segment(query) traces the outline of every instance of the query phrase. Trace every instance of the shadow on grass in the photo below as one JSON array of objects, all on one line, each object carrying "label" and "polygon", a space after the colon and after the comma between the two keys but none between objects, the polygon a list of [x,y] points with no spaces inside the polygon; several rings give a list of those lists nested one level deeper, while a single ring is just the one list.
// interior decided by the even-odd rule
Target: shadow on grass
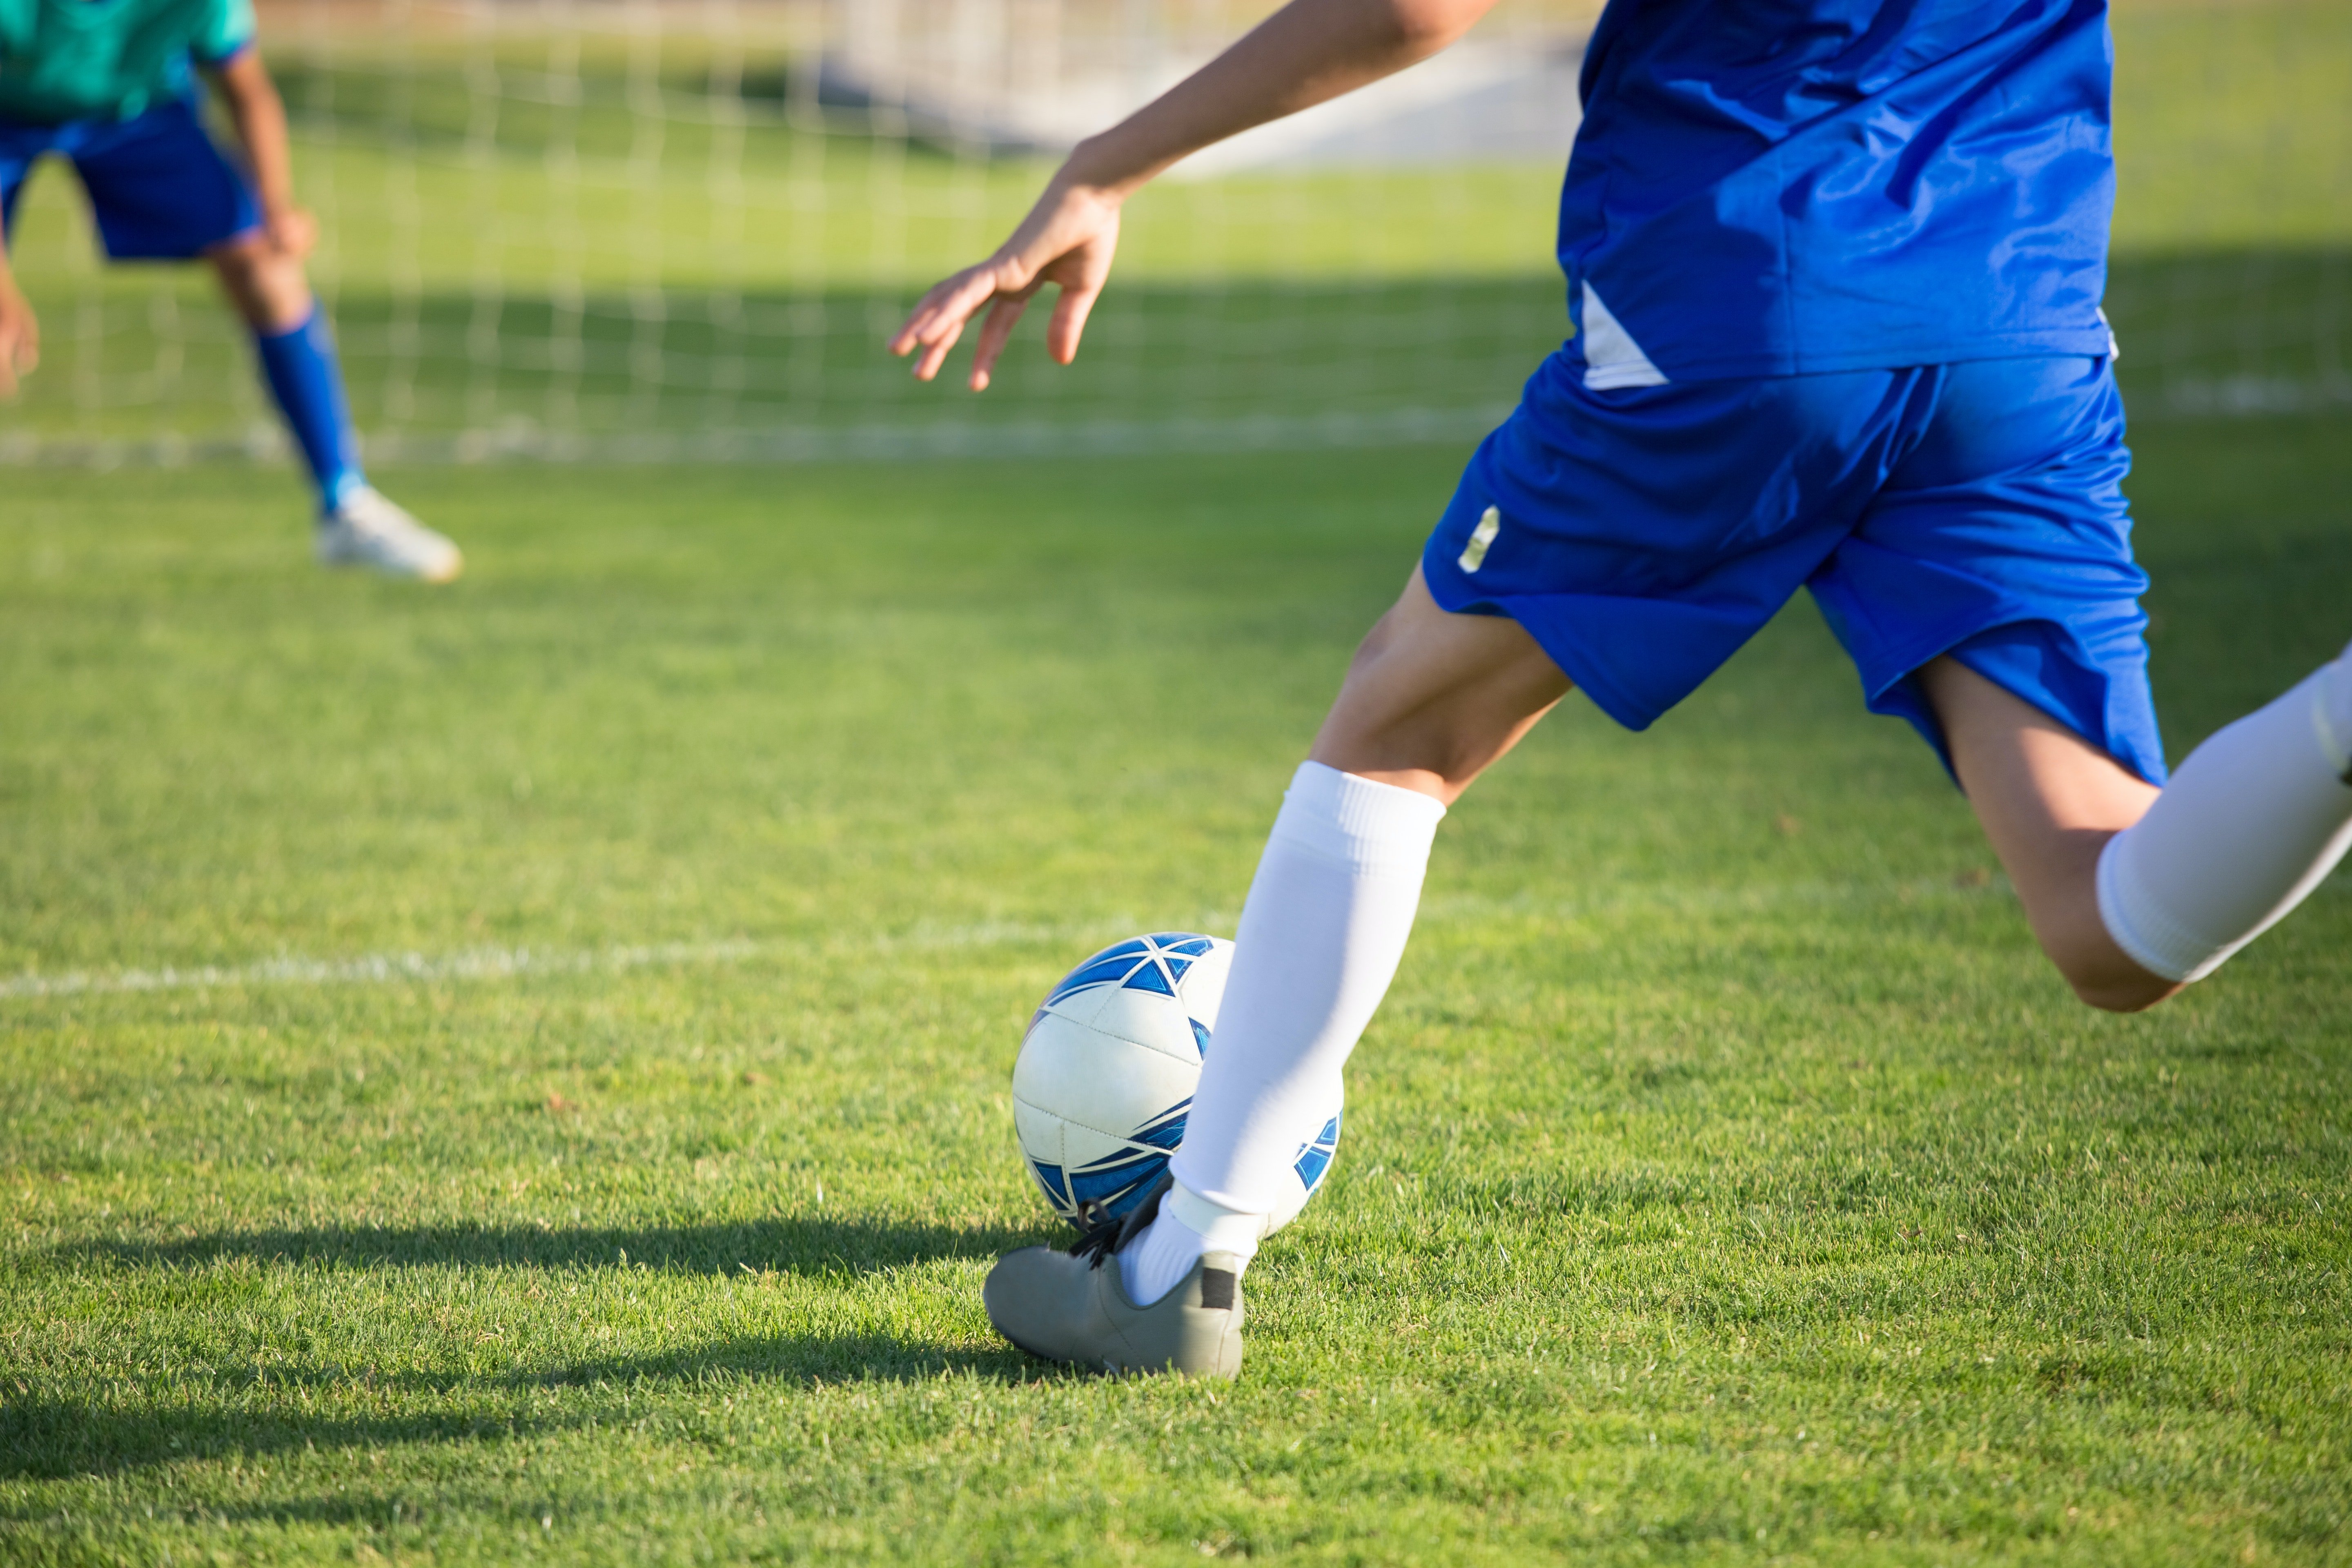
[{"label": "shadow on grass", "polygon": [[[630,1356],[594,1356],[478,1373],[453,1368],[386,1370],[365,1364],[270,1364],[262,1382],[218,1373],[154,1392],[154,1404],[0,1385],[0,1479],[52,1479],[200,1459],[299,1449],[475,1441],[570,1428],[608,1416],[604,1395],[736,1379],[799,1385],[856,1381],[909,1382],[961,1373],[1012,1382],[1055,1374],[1007,1347],[979,1350],[880,1332],[753,1334]],[[571,1228],[478,1226],[256,1229],[153,1243],[103,1241],[58,1250],[50,1261],[64,1268],[101,1259],[124,1268],[203,1268],[230,1261],[334,1268],[450,1268],[552,1269],[632,1267],[716,1277],[773,1272],[804,1278],[846,1278],[946,1258],[981,1260],[1039,1237],[1034,1230],[840,1219],[779,1218],[709,1226]],[[351,1406],[428,1405],[406,1414],[354,1414]]]},{"label": "shadow on grass", "polygon": [[488,1268],[560,1269],[643,1266],[656,1270],[718,1275],[772,1272],[822,1278],[902,1268],[944,1259],[983,1259],[1041,1238],[1035,1227],[981,1227],[826,1217],[778,1217],[698,1226],[556,1227],[476,1225],[377,1227],[347,1226],[221,1232],[169,1241],[102,1240],[75,1245],[51,1255],[60,1266],[98,1259],[137,1268],[198,1268],[233,1259],[326,1268]]},{"label": "shadow on grass", "polygon": [[[0,1397],[0,1479],[40,1480],[112,1473],[180,1462],[255,1458],[278,1452],[506,1440],[612,1423],[625,1396],[637,1401],[719,1381],[807,1387],[843,1383],[910,1383],[960,1373],[1007,1384],[1088,1375],[1036,1363],[1008,1346],[977,1351],[869,1332],[747,1336],[635,1357],[608,1357],[478,1375],[322,1366],[268,1368],[268,1404],[256,1406],[257,1386],[246,1382],[173,1390],[149,1405],[34,1391]],[[401,1414],[358,1414],[353,1409],[388,1405],[424,1405]]]}]

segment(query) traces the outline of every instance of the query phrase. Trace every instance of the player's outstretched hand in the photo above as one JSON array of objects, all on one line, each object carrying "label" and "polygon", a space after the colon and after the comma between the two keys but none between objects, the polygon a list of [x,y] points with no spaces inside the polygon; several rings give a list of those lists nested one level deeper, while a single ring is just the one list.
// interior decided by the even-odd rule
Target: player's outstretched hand
[{"label": "player's outstretched hand", "polygon": [[1024,221],[993,257],[936,285],[922,299],[887,345],[895,355],[918,353],[912,374],[919,380],[931,381],[975,314],[989,307],[976,347],[969,384],[973,391],[985,390],[993,366],[1033,294],[1049,283],[1059,287],[1059,294],[1046,331],[1048,353],[1066,365],[1075,357],[1087,318],[1108,277],[1117,243],[1121,199],[1108,193],[1056,177]]},{"label": "player's outstretched hand", "polygon": [[5,276],[0,276],[0,398],[14,397],[21,377],[34,370],[38,363],[38,322],[27,300]]}]

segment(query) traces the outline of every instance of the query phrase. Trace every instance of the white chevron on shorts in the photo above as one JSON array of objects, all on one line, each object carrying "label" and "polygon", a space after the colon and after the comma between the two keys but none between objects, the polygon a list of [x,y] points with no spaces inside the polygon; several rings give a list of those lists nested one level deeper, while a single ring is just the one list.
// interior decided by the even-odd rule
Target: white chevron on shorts
[{"label": "white chevron on shorts", "polygon": [[1607,308],[1588,280],[1582,287],[1582,335],[1588,369],[1584,380],[1588,389],[1600,390],[1661,385],[1669,381],[1651,361],[1634,339]]}]

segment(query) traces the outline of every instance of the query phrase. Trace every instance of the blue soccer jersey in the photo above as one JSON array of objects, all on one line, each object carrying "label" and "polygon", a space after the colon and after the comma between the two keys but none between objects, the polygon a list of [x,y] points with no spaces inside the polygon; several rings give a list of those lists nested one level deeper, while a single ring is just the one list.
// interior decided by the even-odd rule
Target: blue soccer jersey
[{"label": "blue soccer jersey", "polygon": [[2113,344],[2100,310],[2114,184],[2109,130],[2111,49],[2100,0],[1611,0],[1588,48],[1581,82],[1585,110],[1563,190],[1559,246],[1588,385],[1600,389],[1679,381],[1878,369],[2023,355],[2105,355]]}]

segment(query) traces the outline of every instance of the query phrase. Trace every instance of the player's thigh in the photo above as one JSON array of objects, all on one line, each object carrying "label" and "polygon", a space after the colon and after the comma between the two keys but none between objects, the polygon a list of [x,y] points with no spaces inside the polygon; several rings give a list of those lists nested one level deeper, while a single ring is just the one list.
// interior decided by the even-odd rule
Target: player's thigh
[{"label": "player's thigh", "polygon": [[260,226],[259,205],[244,174],[211,140],[192,103],[176,100],[162,104],[82,140],[70,155],[89,197],[107,256],[116,260],[191,260]]},{"label": "player's thigh", "polygon": [[2095,1005],[2125,1011],[2149,1005],[2176,988],[2136,965],[2109,937],[2097,907],[2096,877],[2099,856],[2114,835],[2136,824],[2157,797],[2158,789],[2070,727],[1948,655],[1921,668],[1917,679],[1942,731],[1955,772],[1990,843],[2005,868],[2040,943],[2081,995]]},{"label": "player's thigh", "polygon": [[1447,613],[1433,601],[1417,565],[1400,597],[1364,639],[1310,753],[1312,759],[1339,770],[1416,789],[1450,802],[1486,766],[1509,750],[1570,688],[1570,681],[1528,632],[1505,616]]}]

